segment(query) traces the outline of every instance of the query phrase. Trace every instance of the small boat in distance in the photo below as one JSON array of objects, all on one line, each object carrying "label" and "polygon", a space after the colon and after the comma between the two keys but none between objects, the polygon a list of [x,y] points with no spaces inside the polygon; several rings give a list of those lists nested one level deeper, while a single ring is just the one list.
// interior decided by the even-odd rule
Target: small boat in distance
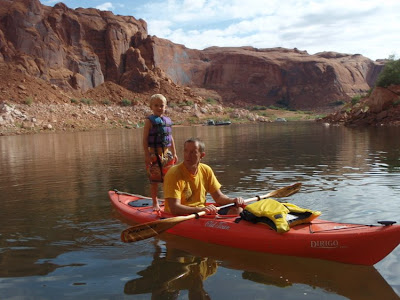
[{"label": "small boat in distance", "polygon": [[212,126],[230,125],[231,123],[232,122],[228,120],[226,121],[215,121],[211,119],[207,121],[207,125]]}]

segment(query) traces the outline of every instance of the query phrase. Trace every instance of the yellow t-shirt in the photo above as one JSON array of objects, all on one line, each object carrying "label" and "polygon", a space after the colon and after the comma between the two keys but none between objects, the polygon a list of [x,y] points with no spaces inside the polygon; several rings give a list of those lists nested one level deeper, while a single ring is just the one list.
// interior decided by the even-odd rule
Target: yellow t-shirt
[{"label": "yellow t-shirt", "polygon": [[[181,163],[171,168],[164,177],[164,197],[167,198],[181,199],[181,204],[193,207],[204,207],[206,202],[206,193],[212,193],[218,190],[221,186],[214,174],[211,168],[207,165],[200,163],[198,167],[198,171],[196,175],[191,174],[186,168],[183,163]],[[165,211],[170,212],[168,201],[165,201]]]}]

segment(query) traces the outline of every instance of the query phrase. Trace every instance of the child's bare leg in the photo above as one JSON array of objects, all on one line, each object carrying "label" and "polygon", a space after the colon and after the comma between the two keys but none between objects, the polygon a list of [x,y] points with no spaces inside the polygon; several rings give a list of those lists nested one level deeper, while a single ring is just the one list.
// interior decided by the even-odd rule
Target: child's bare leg
[{"label": "child's bare leg", "polygon": [[161,210],[160,209],[157,198],[158,192],[158,183],[151,183],[150,191],[153,203],[153,210],[157,211]]}]

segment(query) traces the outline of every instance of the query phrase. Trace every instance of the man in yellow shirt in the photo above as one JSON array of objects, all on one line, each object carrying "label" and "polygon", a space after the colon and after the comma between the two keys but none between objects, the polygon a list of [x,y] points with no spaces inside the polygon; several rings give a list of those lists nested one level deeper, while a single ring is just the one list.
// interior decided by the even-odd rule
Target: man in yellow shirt
[{"label": "man in yellow shirt", "polygon": [[[205,147],[204,142],[197,138],[190,138],[184,142],[184,160],[180,164],[176,165],[169,170],[165,176],[164,185],[165,211],[177,215],[185,215],[204,211],[208,214],[239,214],[242,210],[241,206],[244,206],[244,201],[241,197],[231,198],[223,194],[220,190],[221,184],[219,183],[212,170],[209,166],[200,162],[205,155]],[[206,193],[210,193],[216,204],[206,205]],[[218,211],[217,205],[225,205],[233,202],[235,205]]]}]

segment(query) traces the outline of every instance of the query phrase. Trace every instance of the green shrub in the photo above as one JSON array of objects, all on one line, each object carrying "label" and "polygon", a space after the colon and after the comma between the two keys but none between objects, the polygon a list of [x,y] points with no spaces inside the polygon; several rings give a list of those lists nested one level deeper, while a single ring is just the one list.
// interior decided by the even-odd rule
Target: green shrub
[{"label": "green shrub", "polygon": [[259,105],[256,105],[249,108],[251,109],[248,109],[252,111],[259,110],[266,110],[267,108],[267,107]]},{"label": "green shrub", "polygon": [[400,84],[400,59],[396,60],[394,59],[394,55],[393,55],[389,57],[389,62],[386,63],[382,71],[379,75],[376,84],[376,86],[381,87],[387,87],[392,84]]},{"label": "green shrub", "polygon": [[208,104],[214,105],[218,104],[218,101],[212,98],[207,98],[206,101]]},{"label": "green shrub", "polygon": [[82,101],[80,102],[88,105],[89,105],[93,102],[92,101],[91,99],[82,98],[80,101]]},{"label": "green shrub", "polygon": [[283,109],[274,105],[270,105],[269,108],[270,109],[277,110],[281,110]]},{"label": "green shrub", "polygon": [[189,123],[190,124],[196,124],[198,120],[198,119],[194,117],[190,117],[186,119]]},{"label": "green shrub", "polygon": [[[194,103],[193,102],[189,100],[186,100],[178,104],[178,106],[193,106]],[[170,107],[172,106],[170,105],[169,105]]]},{"label": "green shrub", "polygon": [[72,98],[71,97],[70,102],[74,104],[78,103],[78,100]]},{"label": "green shrub", "polygon": [[296,111],[297,114],[311,115],[314,113],[310,111],[295,110],[290,110],[292,111]]},{"label": "green shrub", "polygon": [[102,104],[106,105],[110,105],[111,103],[111,101],[107,99],[104,99],[102,102]]},{"label": "green shrub", "polygon": [[352,96],[351,103],[353,106],[360,102],[360,100],[362,97],[361,95],[357,95],[353,97]]},{"label": "green shrub", "polygon": [[332,106],[340,106],[345,104],[346,103],[342,100],[339,100],[335,101],[329,104]]},{"label": "green shrub", "polygon": [[124,99],[121,101],[121,105],[124,106],[131,106],[132,105],[132,101],[128,99]]},{"label": "green shrub", "polygon": [[169,108],[174,108],[178,106],[177,104],[173,102],[169,102],[168,105]]},{"label": "green shrub", "polygon": [[24,104],[29,105],[29,106],[33,103],[33,99],[29,97],[24,100]]}]

